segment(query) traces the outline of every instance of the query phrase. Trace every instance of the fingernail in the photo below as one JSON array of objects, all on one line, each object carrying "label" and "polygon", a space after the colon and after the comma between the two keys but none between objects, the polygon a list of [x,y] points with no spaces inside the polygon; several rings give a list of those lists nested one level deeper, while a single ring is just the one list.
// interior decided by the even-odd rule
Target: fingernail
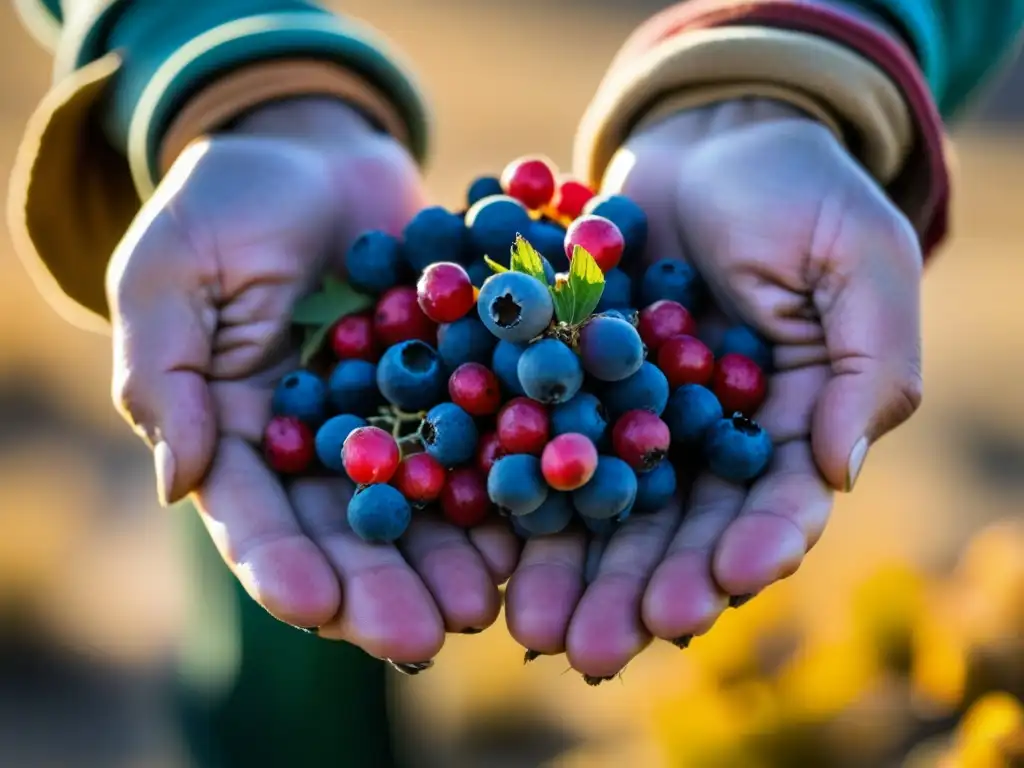
[{"label": "fingernail", "polygon": [[729,601],[729,608],[738,608],[750,601],[755,595],[755,593],[751,593],[747,594],[730,596]]},{"label": "fingernail", "polygon": [[464,629],[460,631],[461,634],[468,635],[474,635],[482,633],[485,630],[482,628],[469,627]]},{"label": "fingernail", "polygon": [[169,506],[174,483],[176,466],[174,457],[168,444],[164,441],[160,441],[155,445],[153,453],[158,499],[161,506],[165,507]]},{"label": "fingernail", "polygon": [[670,641],[673,645],[680,649],[688,648],[695,635],[687,634],[676,638]]},{"label": "fingernail", "polygon": [[609,680],[613,679],[614,675],[608,676],[593,676],[584,674],[582,677],[584,681],[588,686],[595,687]]},{"label": "fingernail", "polygon": [[433,667],[435,661],[431,660],[421,662],[401,663],[388,659],[387,662],[397,671],[402,674],[409,676],[414,676]]},{"label": "fingernail", "polygon": [[524,665],[530,663],[538,658],[543,655],[541,652],[529,649],[525,651],[523,661]]},{"label": "fingernail", "polygon": [[868,451],[870,444],[866,437],[861,437],[854,446],[849,457],[847,474],[845,491],[850,492],[853,488],[862,470]]}]

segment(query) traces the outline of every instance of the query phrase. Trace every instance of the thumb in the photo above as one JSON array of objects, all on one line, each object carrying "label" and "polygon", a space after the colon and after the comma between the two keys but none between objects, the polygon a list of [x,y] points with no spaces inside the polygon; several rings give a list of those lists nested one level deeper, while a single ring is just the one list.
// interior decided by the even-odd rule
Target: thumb
[{"label": "thumb", "polygon": [[832,373],[815,406],[811,431],[814,456],[822,475],[837,489],[850,491],[861,472],[870,446],[887,432],[905,422],[919,406],[922,395],[920,323],[921,256],[916,237],[904,219],[887,211],[879,226],[859,226],[850,243],[836,242],[836,248],[819,270],[813,292],[814,302],[823,326]]},{"label": "thumb", "polygon": [[132,247],[126,242],[111,261],[107,279],[113,338],[112,396],[116,408],[153,450],[158,497],[164,507],[181,499],[201,482],[213,458],[217,435],[217,422],[206,378],[216,315],[188,244],[172,234],[154,238],[151,230],[145,238],[152,244]]}]

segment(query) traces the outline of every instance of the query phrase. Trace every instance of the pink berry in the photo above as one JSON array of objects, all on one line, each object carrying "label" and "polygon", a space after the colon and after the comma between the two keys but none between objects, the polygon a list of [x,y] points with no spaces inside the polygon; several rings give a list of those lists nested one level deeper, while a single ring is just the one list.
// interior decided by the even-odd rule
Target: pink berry
[{"label": "pink berry", "polygon": [[416,453],[403,459],[396,470],[391,482],[405,497],[413,505],[424,505],[439,499],[447,477],[446,469],[435,459],[427,453]]},{"label": "pink berry", "polygon": [[540,455],[548,441],[550,430],[550,420],[546,408],[538,402],[525,397],[517,397],[507,402],[497,414],[497,434],[502,449],[508,454],[527,454]]},{"label": "pink berry", "polygon": [[527,208],[538,210],[549,203],[554,196],[556,186],[554,169],[547,159],[539,157],[523,157],[507,165],[501,176],[501,184],[507,195],[521,201]]},{"label": "pink berry", "polygon": [[560,183],[556,196],[556,210],[559,215],[572,219],[579,217],[582,213],[585,206],[589,200],[595,196],[595,192],[587,185],[580,181],[570,178],[566,178]]},{"label": "pink berry", "polygon": [[642,472],[652,470],[667,454],[671,440],[670,430],[666,423],[649,411],[641,410],[632,410],[622,415],[614,425],[612,436],[613,449],[618,456],[637,471]]},{"label": "pink berry", "polygon": [[436,344],[437,325],[424,314],[418,303],[416,289],[409,286],[398,286],[387,291],[378,301],[374,314],[374,332],[377,339],[383,347],[389,347],[402,341],[417,339],[432,345]]},{"label": "pink berry", "polygon": [[346,439],[342,448],[342,461],[345,470],[351,480],[359,485],[387,483],[392,479],[399,465],[400,453],[397,443],[391,434],[378,427],[368,426],[354,429]]},{"label": "pink berry", "polygon": [[357,314],[344,317],[335,325],[331,332],[330,343],[335,356],[338,360],[359,359],[374,363],[379,356],[376,342],[373,332],[373,318],[368,314]]},{"label": "pink berry", "polygon": [[457,527],[468,528],[478,525],[486,519],[491,507],[485,476],[474,467],[461,467],[450,471],[441,496],[441,511],[444,518]]},{"label": "pink berry", "polygon": [[689,312],[684,306],[676,302],[667,299],[657,301],[644,309],[640,312],[638,330],[643,341],[651,355],[657,353],[662,345],[670,338],[680,335],[695,335],[697,329],[696,324]]},{"label": "pink berry", "polygon": [[504,453],[496,432],[492,431],[484,434],[480,439],[478,443],[475,459],[475,465],[485,476],[489,473],[494,464]]},{"label": "pink berry", "polygon": [[541,469],[543,476],[550,487],[560,491],[573,491],[585,485],[593,476],[596,470],[598,459],[597,449],[589,438],[581,434],[565,433],[556,437],[544,447],[541,459]]},{"label": "pink berry", "polygon": [[720,358],[716,364],[711,387],[721,404],[725,414],[729,415],[738,412],[748,417],[754,415],[764,402],[767,391],[767,381],[761,368],[751,359],[736,353],[729,353]]},{"label": "pink berry", "polygon": [[675,389],[685,384],[707,385],[713,375],[715,363],[713,352],[702,342],[692,335],[676,335],[663,342],[657,353],[657,364],[668,380],[671,389]]},{"label": "pink berry", "polygon": [[571,260],[575,245],[579,245],[591,254],[602,271],[606,273],[617,266],[622,256],[625,244],[623,234],[614,223],[604,217],[593,215],[587,215],[576,219],[568,228],[565,236],[564,245],[567,258]]},{"label": "pink berry", "polygon": [[281,416],[272,418],[265,428],[263,439],[264,456],[269,466],[279,474],[299,474],[305,471],[312,463],[315,456],[315,443],[313,431],[297,418]]},{"label": "pink berry", "polygon": [[468,274],[464,268],[457,264],[449,262],[437,262],[427,267],[417,281],[417,296],[419,306],[427,317],[437,323],[448,323],[456,321],[466,315],[475,305],[474,287]]},{"label": "pink berry", "polygon": [[482,364],[471,362],[460,365],[451,375],[448,382],[448,389],[451,401],[473,416],[485,416],[495,414],[501,406],[501,392],[499,382],[495,374]]}]

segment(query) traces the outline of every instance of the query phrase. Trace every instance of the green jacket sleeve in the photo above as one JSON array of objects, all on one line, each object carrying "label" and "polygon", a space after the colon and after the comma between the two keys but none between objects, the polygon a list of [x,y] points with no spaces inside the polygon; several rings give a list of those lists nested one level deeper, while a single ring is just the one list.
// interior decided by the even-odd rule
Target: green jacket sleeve
[{"label": "green jacket sleeve", "polygon": [[1024,23],[1024,0],[844,0],[850,4],[879,15],[898,28],[915,53],[937,104],[944,117],[951,118],[965,105],[971,95],[1015,48],[1015,42]]},{"label": "green jacket sleeve", "polygon": [[[176,118],[202,93],[227,78],[271,63],[279,71],[297,63],[328,73],[315,82],[305,77],[278,78],[276,93],[244,93],[240,101],[324,94],[347,98],[395,132],[419,161],[424,159],[427,146],[427,116],[419,90],[400,56],[376,32],[353,20],[336,15],[308,0],[15,0],[27,27],[54,51],[53,86],[31,118],[11,176],[8,217],[17,249],[41,288],[75,320],[92,327],[108,313],[102,281],[106,263],[143,201],[152,193],[161,175],[161,145]],[[239,111],[254,104],[239,104]]]}]

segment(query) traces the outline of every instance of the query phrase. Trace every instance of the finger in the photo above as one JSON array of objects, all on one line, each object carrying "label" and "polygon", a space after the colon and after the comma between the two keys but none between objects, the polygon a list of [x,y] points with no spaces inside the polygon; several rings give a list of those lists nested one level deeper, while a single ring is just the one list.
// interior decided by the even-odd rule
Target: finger
[{"label": "finger", "polygon": [[299,526],[285,491],[252,447],[240,439],[229,436],[220,441],[209,473],[195,494],[197,508],[223,558],[251,596],[276,618],[296,626],[313,627],[326,623],[338,612],[341,602],[337,576],[322,552]]},{"label": "finger", "polygon": [[507,581],[517,565],[522,547],[522,543],[504,520],[492,520],[469,530],[468,535],[470,541],[476,548],[482,557],[495,584],[500,585]]},{"label": "finger", "polygon": [[920,283],[922,264],[919,246],[909,225],[897,213],[884,210],[876,214],[863,216],[849,236],[842,230],[832,255],[823,266],[812,297],[820,315],[832,364],[833,377],[822,392],[815,411],[812,433],[815,460],[827,480],[837,489],[850,490],[861,472],[869,445],[905,420],[918,408],[921,398]]},{"label": "finger", "polygon": [[429,661],[438,653],[444,642],[444,624],[430,591],[395,546],[364,542],[348,526],[345,512],[352,490],[351,484],[339,478],[305,478],[292,483],[291,498],[304,528],[321,549],[340,580],[344,599],[341,611],[329,621],[318,625],[320,637],[351,642],[375,657],[409,663]]},{"label": "finger", "polygon": [[465,532],[428,514],[417,513],[401,543],[401,549],[407,561],[418,574],[431,593],[449,632],[479,631],[491,626],[500,611],[500,596],[489,569],[477,549],[470,543]]},{"label": "finger", "polygon": [[586,536],[581,530],[571,530],[559,534],[531,539],[526,542],[520,561],[506,588],[506,620],[511,636],[527,649],[546,654],[556,654],[565,651],[565,638],[570,620],[584,589],[583,571],[586,547]]},{"label": "finger", "polygon": [[739,512],[745,495],[744,489],[709,475],[703,475],[695,482],[685,515],[661,562],[652,575],[643,598],[641,615],[644,624],[653,635],[685,647],[693,636],[703,634],[708,631],[728,604],[728,596],[722,593],[712,577],[711,562],[712,554],[720,536]]},{"label": "finger", "polygon": [[737,518],[728,526],[715,551],[713,565],[714,577],[723,590],[730,595],[744,595],[757,593],[774,582],[793,574],[798,568],[807,552],[823,532],[832,508],[833,492],[818,472],[808,442],[796,441],[779,446],[770,471],[752,487]]},{"label": "finger", "polygon": [[574,669],[590,677],[607,677],[617,673],[649,644],[651,636],[641,619],[641,601],[650,576],[663,556],[681,516],[679,503],[656,513],[630,516],[614,534],[606,545],[594,578],[585,591],[570,621],[566,642],[568,658]]},{"label": "finger", "polygon": [[175,502],[197,486],[212,461],[218,431],[205,376],[210,361],[212,338],[215,331],[215,315],[207,299],[209,292],[205,276],[189,243],[166,213],[149,220],[140,218],[148,227],[143,242],[130,231],[108,266],[107,291],[111,314],[113,342],[112,399],[120,412],[153,449],[159,499],[164,504]]}]

